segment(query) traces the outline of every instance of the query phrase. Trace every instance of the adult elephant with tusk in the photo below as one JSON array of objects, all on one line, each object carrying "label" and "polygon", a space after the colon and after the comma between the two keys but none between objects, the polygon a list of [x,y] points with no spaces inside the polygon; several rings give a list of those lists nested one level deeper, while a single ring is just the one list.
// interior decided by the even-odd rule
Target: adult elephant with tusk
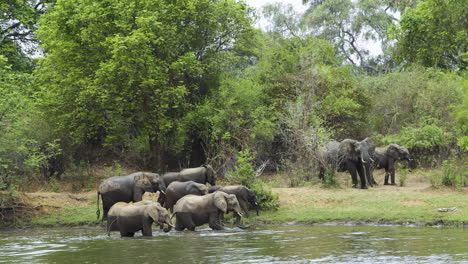
[{"label": "adult elephant with tusk", "polygon": [[[158,203],[150,201],[141,201],[136,203],[131,203],[119,202],[113,205],[109,211],[107,226],[108,233],[110,236],[110,231],[120,231],[121,237],[134,237],[135,232],[142,231],[143,236],[152,236],[152,224],[155,223],[159,225],[165,232],[169,232],[174,227],[169,214],[166,209],[162,208]],[[169,227],[164,228],[164,224]]]},{"label": "adult elephant with tusk", "polygon": [[[376,159],[374,167],[378,169],[385,169],[385,178],[384,185],[396,185],[395,180],[395,163],[398,161],[408,161],[408,167],[410,167],[410,163],[412,160],[411,156],[408,150],[404,147],[400,146],[396,144],[390,144],[386,147],[382,148],[376,148],[375,153],[375,159]],[[388,182],[390,175],[391,183]]]},{"label": "adult elephant with tusk", "polygon": [[196,227],[208,223],[210,228],[214,230],[222,230],[225,228],[220,220],[223,216],[223,215],[229,211],[233,211],[240,216],[242,216],[239,203],[235,195],[217,191],[216,192],[202,196],[190,195],[185,196],[176,203],[172,217],[176,216],[176,221],[175,230],[180,231],[184,230],[186,228],[189,230],[194,231]]},{"label": "adult elephant with tusk", "polygon": [[361,189],[367,189],[367,183],[371,186],[378,183],[376,183],[372,175],[373,158],[375,149],[375,144],[371,138],[366,138],[361,141],[350,139],[346,139],[340,142],[334,141],[327,143],[320,152],[320,167],[319,178],[323,180],[326,168],[330,165],[335,169],[340,172],[348,171],[351,175],[353,188],[358,188],[358,181],[357,177],[359,174]]},{"label": "adult elephant with tusk", "polygon": [[159,175],[160,174],[147,172],[138,172],[125,176],[117,176],[111,177],[102,182],[97,193],[97,217],[98,219],[100,214],[99,205],[99,195],[102,199],[103,211],[103,216],[102,220],[106,220],[108,212],[113,205],[118,202],[138,202],[142,200],[142,197],[145,192],[156,192],[165,193],[166,186]]}]

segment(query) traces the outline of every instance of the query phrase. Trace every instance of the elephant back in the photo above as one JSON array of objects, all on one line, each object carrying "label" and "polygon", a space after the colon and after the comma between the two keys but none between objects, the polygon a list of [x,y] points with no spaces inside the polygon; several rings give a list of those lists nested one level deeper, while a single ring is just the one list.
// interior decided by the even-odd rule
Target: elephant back
[{"label": "elephant back", "polygon": [[190,180],[201,184],[210,183],[211,185],[215,185],[215,173],[213,169],[210,165],[205,165],[200,167],[194,168],[187,168],[182,170],[177,177],[177,181],[181,181],[182,182],[187,181],[191,181]]}]

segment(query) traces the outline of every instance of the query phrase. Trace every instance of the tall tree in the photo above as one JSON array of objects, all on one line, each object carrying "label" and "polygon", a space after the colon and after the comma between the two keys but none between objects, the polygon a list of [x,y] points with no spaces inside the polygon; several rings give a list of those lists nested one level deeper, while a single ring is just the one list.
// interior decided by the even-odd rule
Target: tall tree
[{"label": "tall tree", "polygon": [[5,0],[0,3],[0,54],[3,54],[8,60],[11,65],[17,70],[30,70],[29,60],[25,57],[33,52],[38,48],[38,44],[34,37],[34,33],[37,28],[37,21],[42,14],[46,11],[46,4],[48,3],[55,2],[55,0],[29,0],[25,1],[17,0]]},{"label": "tall tree", "polygon": [[[391,57],[387,54],[387,50],[391,47],[390,40],[387,35],[387,30],[397,18],[399,14],[404,7],[413,5],[416,1],[361,0],[356,1],[348,0],[331,0],[327,1],[315,0],[303,0],[303,3],[310,5],[304,16],[303,22],[311,31],[313,35],[329,40],[335,47],[339,56],[343,58],[350,64],[362,67],[371,72],[387,71],[391,63]],[[378,49],[381,47],[383,54],[376,56],[371,55],[371,47]]]},{"label": "tall tree", "polygon": [[226,54],[241,44],[239,38],[252,33],[250,11],[243,2],[234,1],[192,0],[177,1],[161,0],[126,0],[120,1],[64,0],[58,2],[41,21],[39,35],[47,55],[36,72],[37,81],[42,88],[41,103],[43,111],[55,119],[57,135],[68,138],[75,145],[95,145],[118,149],[124,149],[131,146],[152,152],[151,167],[161,167],[161,155],[168,146],[178,121],[190,107],[209,93],[209,89],[215,84],[220,68],[215,66],[222,64]]},{"label": "tall tree", "polygon": [[464,70],[468,65],[468,2],[463,0],[430,0],[420,2],[415,9],[408,10],[402,17],[398,26],[394,28],[395,36],[397,43],[397,60],[406,64],[419,63],[428,67],[438,67],[447,69]]}]

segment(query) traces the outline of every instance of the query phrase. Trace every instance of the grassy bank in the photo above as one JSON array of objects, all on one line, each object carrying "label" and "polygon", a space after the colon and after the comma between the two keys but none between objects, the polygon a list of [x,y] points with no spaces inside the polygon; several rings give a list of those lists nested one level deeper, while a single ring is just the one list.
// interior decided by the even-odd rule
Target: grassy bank
[{"label": "grassy bank", "polygon": [[[280,195],[281,206],[277,212],[263,212],[260,216],[255,218],[256,221],[271,223],[301,222],[305,223],[344,222],[386,223],[399,224],[411,224],[415,223],[424,224],[464,225],[468,224],[468,197],[465,193],[448,189],[436,190],[431,189],[421,190],[391,186],[383,186],[367,190],[345,189],[328,190],[316,187],[294,188],[277,188],[273,190]],[[455,208],[455,211],[439,212],[439,208]]]},{"label": "grassy bank", "polygon": [[[291,223],[302,223],[307,224],[314,223],[337,222],[399,224],[417,224],[426,225],[441,224],[449,226],[468,226],[468,188],[450,188],[444,187],[432,188],[428,177],[430,173],[421,170],[412,173],[407,179],[404,187],[380,185],[366,190],[354,189],[350,188],[349,175],[345,174],[337,175],[341,187],[334,189],[321,188],[319,184],[314,185],[309,182],[304,183],[305,187],[286,188],[288,178],[284,175],[265,176],[263,180],[273,187],[273,192],[279,195],[280,208],[276,211],[261,211],[259,216],[253,216],[249,219],[244,219],[245,223],[254,225],[268,223],[278,224]],[[20,195],[18,203],[24,208],[22,213],[18,213],[14,222],[15,226],[64,226],[99,225],[100,223],[96,218],[96,191],[88,191],[79,193],[63,192],[58,193],[50,192],[40,192],[24,193]],[[374,175],[378,182],[383,182],[383,172],[379,172]],[[157,200],[157,194],[145,194],[145,199]],[[440,208],[457,208],[446,212],[439,212]]]},{"label": "grassy bank", "polygon": [[[430,188],[421,190],[391,186],[381,186],[370,190],[346,189],[325,189],[318,187],[286,188],[276,188],[272,190],[280,195],[280,207],[278,211],[261,211],[259,216],[254,216],[250,219],[244,219],[245,223],[257,225],[268,223],[280,224],[293,222],[294,223],[352,222],[404,224],[419,224],[426,225],[441,224],[451,226],[460,226],[468,224],[468,197],[466,193],[449,189],[441,189],[435,190]],[[22,224],[36,226],[65,226],[88,225],[96,225],[100,223],[96,219],[95,193],[87,193],[88,199],[80,205],[76,205],[59,209],[51,210],[34,218]],[[455,208],[455,211],[439,212],[438,208]]]}]

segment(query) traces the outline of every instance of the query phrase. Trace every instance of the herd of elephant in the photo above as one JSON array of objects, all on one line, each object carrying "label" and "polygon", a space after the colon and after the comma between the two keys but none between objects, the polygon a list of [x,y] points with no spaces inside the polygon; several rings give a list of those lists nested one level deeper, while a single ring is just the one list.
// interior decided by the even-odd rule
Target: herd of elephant
[{"label": "herd of elephant", "polygon": [[[196,227],[206,224],[214,230],[223,230],[224,214],[233,211],[235,218],[235,224],[241,228],[247,228],[241,225],[242,210],[249,217],[249,204],[256,208],[257,216],[259,207],[254,192],[243,185],[222,186],[216,185],[215,171],[209,164],[196,168],[190,168],[177,172],[170,172],[161,176],[157,173],[143,172],[138,172],[125,176],[116,176],[106,179],[99,187],[97,199],[98,208],[97,213],[98,219],[100,215],[99,206],[99,195],[102,199],[103,209],[103,220],[107,220],[107,231],[120,231],[121,236],[134,236],[135,232],[141,231],[144,236],[152,236],[152,223],[158,224],[163,231],[168,232],[174,227],[178,232],[186,229],[194,231]],[[391,144],[383,148],[376,148],[372,138],[366,138],[361,141],[346,139],[340,142],[334,141],[327,143],[320,152],[320,165],[319,178],[325,180],[327,167],[342,172],[347,171],[351,174],[353,187],[359,188],[358,175],[360,179],[360,188],[367,189],[367,185],[373,186],[377,184],[373,177],[373,169],[382,168],[386,170],[384,185],[395,185],[395,161],[404,160],[411,161],[411,157],[407,149],[396,144]],[[159,193],[158,202],[142,200],[144,192]],[[171,220],[175,215],[176,219],[175,227]],[[205,183],[209,183],[211,187],[207,188]],[[168,212],[172,210],[172,217]]]},{"label": "herd of elephant", "polygon": [[408,166],[412,160],[407,148],[395,144],[391,144],[382,148],[376,148],[374,141],[368,137],[361,141],[350,139],[345,139],[341,142],[333,141],[327,143],[320,152],[319,158],[320,162],[320,167],[319,178],[324,181],[326,169],[331,166],[335,170],[341,172],[348,171],[351,175],[353,188],[359,188],[358,178],[358,174],[360,179],[360,188],[367,189],[367,185],[373,186],[377,184],[373,176],[373,169],[385,169],[385,176],[384,185],[396,185],[395,180],[395,166],[397,161],[408,161]]},{"label": "herd of elephant", "polygon": [[[107,220],[107,231],[119,231],[122,237],[131,237],[140,230],[144,236],[152,236],[152,224],[156,223],[164,232],[169,232],[174,226],[177,231],[186,229],[194,231],[196,227],[206,224],[214,230],[220,230],[224,228],[223,222],[225,213],[234,212],[235,218],[235,224],[241,228],[248,228],[241,225],[242,210],[249,217],[249,203],[255,207],[258,216],[258,205],[254,192],[242,185],[220,186],[216,184],[215,172],[209,164],[196,168],[190,168],[177,172],[166,173],[162,176],[156,173],[144,172],[138,172],[125,176],[117,176],[111,177],[102,182],[98,189],[97,204],[97,217],[100,217],[99,202],[99,196],[102,200],[103,210],[103,220]],[[142,200],[144,192],[159,193],[158,202]],[[176,222],[175,227],[171,219],[176,216]],[[207,188],[205,183],[209,183],[211,187]],[[172,216],[168,213],[172,210]]]}]

